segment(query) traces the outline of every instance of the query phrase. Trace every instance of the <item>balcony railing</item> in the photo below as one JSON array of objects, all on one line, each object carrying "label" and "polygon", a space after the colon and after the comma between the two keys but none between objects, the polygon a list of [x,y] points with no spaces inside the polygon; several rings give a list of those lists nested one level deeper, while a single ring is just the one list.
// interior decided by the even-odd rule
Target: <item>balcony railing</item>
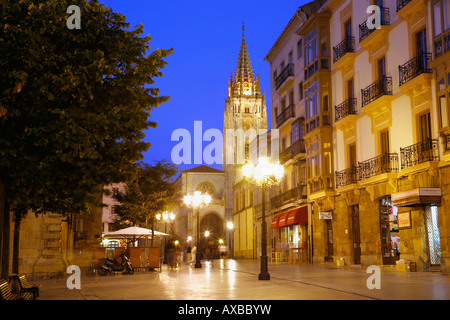
[{"label": "balcony railing", "polygon": [[399,67],[399,72],[400,76],[399,85],[401,86],[423,73],[432,73],[433,71],[429,66],[431,59],[431,53],[420,53],[419,55],[409,61],[405,64]]},{"label": "balcony railing", "polygon": [[397,12],[404,8],[405,6],[411,2],[411,0],[397,0]]},{"label": "balcony railing", "polygon": [[439,161],[439,140],[437,139],[433,140],[429,139],[422,142],[409,146],[405,148],[400,148],[401,160],[401,169],[403,169],[417,165],[425,162],[434,161]]},{"label": "balcony railing", "polygon": [[322,175],[324,176],[316,177],[312,178],[308,180],[309,191],[311,194],[314,193],[323,191],[332,190],[334,189],[334,179],[332,175]]},{"label": "balcony railing", "polygon": [[335,122],[337,122],[341,120],[350,115],[354,115],[357,114],[357,99],[355,98],[350,98],[345,101],[341,104],[337,106],[335,106]]},{"label": "balcony railing", "polygon": [[284,150],[280,153],[279,160],[281,164],[284,164],[295,157],[296,156],[300,154],[304,154],[306,152],[305,147],[305,143],[304,139],[301,139],[297,141],[292,145]]},{"label": "balcony railing", "polygon": [[[359,42],[361,42],[365,39],[376,30],[378,29],[374,28],[370,28],[367,24],[368,20],[365,21],[359,25],[359,32],[360,30],[359,38]],[[390,25],[390,15],[389,8],[381,7],[381,18],[380,22],[382,26],[386,26]]]},{"label": "balcony railing", "polygon": [[364,180],[385,173],[397,173],[399,168],[398,157],[398,153],[387,153],[359,163],[358,168],[358,180]]},{"label": "balcony railing", "polygon": [[300,154],[305,154],[306,150],[305,147],[305,143],[304,139],[299,139],[298,141],[294,142],[293,147],[293,155],[294,157]]},{"label": "balcony railing", "polygon": [[279,127],[286,122],[289,118],[294,117],[295,117],[295,105],[293,104],[291,104],[281,112],[281,114],[277,116],[277,126]]},{"label": "balcony railing", "polygon": [[288,161],[293,158],[293,152],[291,147],[288,147],[280,153],[279,158],[280,164],[284,164]]},{"label": "balcony railing", "polygon": [[346,37],[343,41],[333,48],[333,62],[335,63],[342,58],[345,54],[350,53],[354,53],[355,51],[355,38],[353,37]]},{"label": "balcony railing", "polygon": [[381,97],[385,95],[392,95],[392,78],[390,77],[382,77],[384,78],[378,81],[377,81],[368,87],[364,89],[361,90],[362,94],[362,107],[363,107],[367,105]]},{"label": "balcony railing", "polygon": [[349,185],[357,183],[358,179],[358,168],[356,167],[351,167],[353,168],[346,169],[335,173],[336,177],[336,188],[340,188]]},{"label": "balcony railing", "polygon": [[448,32],[443,35],[436,38],[435,38],[434,42],[435,52],[435,58],[438,58],[446,53],[450,51],[450,32]]},{"label": "balcony railing", "polygon": [[275,80],[275,86],[277,90],[281,87],[281,85],[285,82],[287,78],[291,76],[293,77],[294,75],[294,65],[292,62],[285,67],[281,73]]},{"label": "balcony railing", "polygon": [[277,209],[290,203],[292,203],[301,199],[306,199],[307,197],[307,192],[306,185],[301,185],[299,186],[272,198],[271,199],[271,205],[272,209]]}]

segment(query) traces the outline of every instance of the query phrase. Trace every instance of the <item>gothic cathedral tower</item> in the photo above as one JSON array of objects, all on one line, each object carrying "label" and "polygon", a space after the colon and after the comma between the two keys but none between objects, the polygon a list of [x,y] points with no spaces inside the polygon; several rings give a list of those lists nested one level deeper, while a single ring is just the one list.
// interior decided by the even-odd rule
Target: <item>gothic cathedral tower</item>
[{"label": "gothic cathedral tower", "polygon": [[[245,158],[248,159],[249,155],[249,142],[247,138],[245,141],[245,150],[238,150],[239,145],[236,141],[236,136],[233,136],[233,141],[227,141],[227,132],[237,132],[240,130],[246,132],[251,128],[258,134],[263,130],[267,131],[268,127],[266,107],[264,93],[261,92],[259,76],[254,77],[253,71],[251,66],[244,33],[245,29],[243,25],[242,30],[242,38],[236,72],[234,76],[230,75],[228,87],[228,96],[225,102],[224,123],[223,164],[223,170],[225,173],[225,216],[228,221],[232,221],[233,209],[233,198],[234,200],[233,188],[242,178],[239,171],[243,163],[236,161],[238,152],[245,152]],[[227,154],[229,159],[234,157],[235,161],[227,161]]]}]

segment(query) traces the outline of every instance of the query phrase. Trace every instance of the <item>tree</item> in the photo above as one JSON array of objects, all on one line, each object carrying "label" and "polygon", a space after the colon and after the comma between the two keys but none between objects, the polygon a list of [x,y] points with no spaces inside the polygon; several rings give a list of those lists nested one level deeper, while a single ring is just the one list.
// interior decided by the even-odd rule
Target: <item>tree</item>
[{"label": "tree", "polygon": [[[141,36],[144,30],[141,24],[130,30],[124,16],[101,4],[96,0],[5,0],[0,3],[0,98],[0,200],[0,215],[3,211],[4,230],[9,230],[9,212],[14,213],[16,223],[20,223],[20,218],[30,209],[37,213],[50,212],[63,214],[89,212],[89,204],[97,202],[95,194],[102,190],[101,186],[128,179],[135,162],[142,159],[151,144],[143,141],[145,129],[156,126],[155,122],[149,121],[150,111],[170,99],[159,95],[159,89],[154,87],[154,78],[162,76],[161,70],[167,64],[163,59],[174,51],[161,49],[150,52],[150,36]],[[81,29],[69,29],[66,22],[69,17],[65,10],[71,5],[78,5],[81,13]],[[2,274],[7,273],[8,238],[3,235]]]},{"label": "tree", "polygon": [[[135,175],[133,180],[127,183],[124,191],[118,191],[114,192],[113,197],[121,204],[115,207],[115,213],[119,216],[115,223],[119,228],[130,225],[138,225],[144,227],[149,227],[153,232],[156,213],[165,210],[177,191],[177,186],[174,181],[174,177],[178,174],[178,168],[171,162],[163,160],[156,162],[154,166],[144,163],[138,163],[135,167]],[[152,232],[152,246],[154,236]]]}]

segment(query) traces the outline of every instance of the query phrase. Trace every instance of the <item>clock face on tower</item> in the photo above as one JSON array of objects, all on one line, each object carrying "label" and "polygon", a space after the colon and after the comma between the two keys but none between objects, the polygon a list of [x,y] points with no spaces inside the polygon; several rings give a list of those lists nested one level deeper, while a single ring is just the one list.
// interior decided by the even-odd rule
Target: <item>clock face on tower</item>
[{"label": "clock face on tower", "polygon": [[197,191],[199,191],[203,194],[208,194],[212,197],[214,196],[215,192],[215,188],[213,184],[209,182],[201,182],[197,187]]}]

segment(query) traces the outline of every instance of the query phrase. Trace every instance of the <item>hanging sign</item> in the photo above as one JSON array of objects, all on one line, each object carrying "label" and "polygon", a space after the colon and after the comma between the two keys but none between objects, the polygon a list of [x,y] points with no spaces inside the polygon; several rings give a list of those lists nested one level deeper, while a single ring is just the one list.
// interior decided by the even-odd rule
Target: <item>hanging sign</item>
[{"label": "hanging sign", "polygon": [[411,211],[407,211],[405,212],[398,212],[398,224],[399,230],[408,229],[412,228],[411,223]]},{"label": "hanging sign", "polygon": [[322,220],[332,220],[332,212],[319,212],[319,219]]}]

